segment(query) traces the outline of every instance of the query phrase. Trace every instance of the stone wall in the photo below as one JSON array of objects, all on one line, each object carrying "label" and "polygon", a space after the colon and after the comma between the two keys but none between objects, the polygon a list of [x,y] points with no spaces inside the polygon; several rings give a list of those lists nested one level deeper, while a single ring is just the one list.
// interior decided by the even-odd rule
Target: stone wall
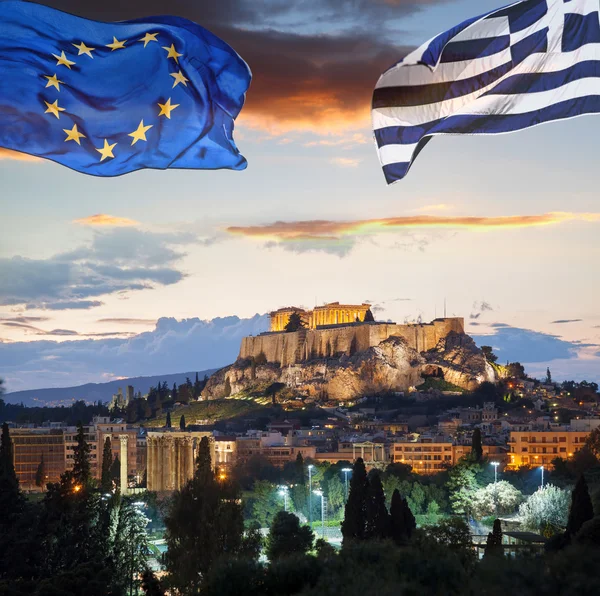
[{"label": "stone wall", "polygon": [[432,323],[400,325],[389,323],[361,323],[344,326],[333,326],[328,328],[303,330],[291,333],[269,333],[243,338],[239,355],[239,359],[257,358],[262,352],[268,362],[287,366],[316,359],[345,355],[350,356],[377,346],[390,337],[402,337],[409,347],[419,352],[425,352],[435,348],[440,340],[448,336],[449,332],[464,334],[464,319],[460,318],[435,319]]}]

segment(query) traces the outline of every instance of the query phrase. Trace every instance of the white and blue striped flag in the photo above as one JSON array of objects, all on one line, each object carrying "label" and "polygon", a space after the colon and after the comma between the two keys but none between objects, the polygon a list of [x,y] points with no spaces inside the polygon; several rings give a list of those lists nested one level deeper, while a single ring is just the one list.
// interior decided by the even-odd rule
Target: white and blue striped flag
[{"label": "white and blue striped flag", "polygon": [[434,135],[461,134],[496,134],[512,132],[547,122],[600,112],[600,0],[525,0],[469,20],[435,37],[411,53],[381,76],[374,92],[372,111],[373,126],[380,159],[388,185],[403,178],[421,149]]}]

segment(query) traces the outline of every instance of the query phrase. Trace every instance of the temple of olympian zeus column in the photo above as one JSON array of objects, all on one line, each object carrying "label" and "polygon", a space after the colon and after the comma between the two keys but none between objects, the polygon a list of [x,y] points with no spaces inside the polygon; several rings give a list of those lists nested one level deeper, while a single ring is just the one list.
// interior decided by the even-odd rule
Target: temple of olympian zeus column
[{"label": "temple of olympian zeus column", "polygon": [[211,447],[211,458],[214,464],[215,459],[214,446],[214,439],[210,433],[204,432],[166,431],[150,431],[147,435],[147,491],[164,492],[169,492],[180,489],[193,477],[198,446],[202,437],[208,436]]}]

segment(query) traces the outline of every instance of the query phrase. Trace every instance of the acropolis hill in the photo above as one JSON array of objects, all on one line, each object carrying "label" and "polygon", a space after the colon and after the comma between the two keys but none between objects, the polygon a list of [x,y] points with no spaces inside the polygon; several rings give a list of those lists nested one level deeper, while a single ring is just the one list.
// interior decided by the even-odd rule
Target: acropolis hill
[{"label": "acropolis hill", "polygon": [[[342,400],[389,391],[405,391],[422,383],[425,376],[435,376],[467,390],[472,390],[482,382],[494,380],[494,371],[471,338],[465,334],[463,318],[438,318],[429,323],[400,324],[374,321],[368,304],[344,305],[337,302],[318,307],[311,311],[292,307],[270,312],[271,330],[260,335],[243,338],[238,359],[234,364],[214,374],[202,394],[208,398],[221,397],[231,389],[232,394],[276,382],[283,383],[299,395],[322,400]],[[285,330],[294,312],[303,324],[297,331]]]}]

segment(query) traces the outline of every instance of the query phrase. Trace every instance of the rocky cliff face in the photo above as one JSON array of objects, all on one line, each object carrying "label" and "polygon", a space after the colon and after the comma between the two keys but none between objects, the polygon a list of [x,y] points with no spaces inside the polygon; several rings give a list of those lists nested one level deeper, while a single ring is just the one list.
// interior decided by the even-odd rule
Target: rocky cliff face
[{"label": "rocky cliff face", "polygon": [[472,339],[466,335],[453,332],[441,340],[435,348],[427,352],[419,353],[410,347],[405,339],[393,335],[378,345],[357,353],[350,357],[345,355],[332,358],[311,360],[305,363],[282,367],[272,363],[258,364],[249,359],[240,360],[216,373],[210,378],[202,396],[209,399],[224,397],[227,379],[231,388],[231,394],[263,388],[275,382],[282,383],[293,392],[315,401],[327,400],[344,401],[390,391],[405,391],[422,383],[425,376],[436,376],[467,390],[474,390],[481,382],[494,380],[494,371]]}]

